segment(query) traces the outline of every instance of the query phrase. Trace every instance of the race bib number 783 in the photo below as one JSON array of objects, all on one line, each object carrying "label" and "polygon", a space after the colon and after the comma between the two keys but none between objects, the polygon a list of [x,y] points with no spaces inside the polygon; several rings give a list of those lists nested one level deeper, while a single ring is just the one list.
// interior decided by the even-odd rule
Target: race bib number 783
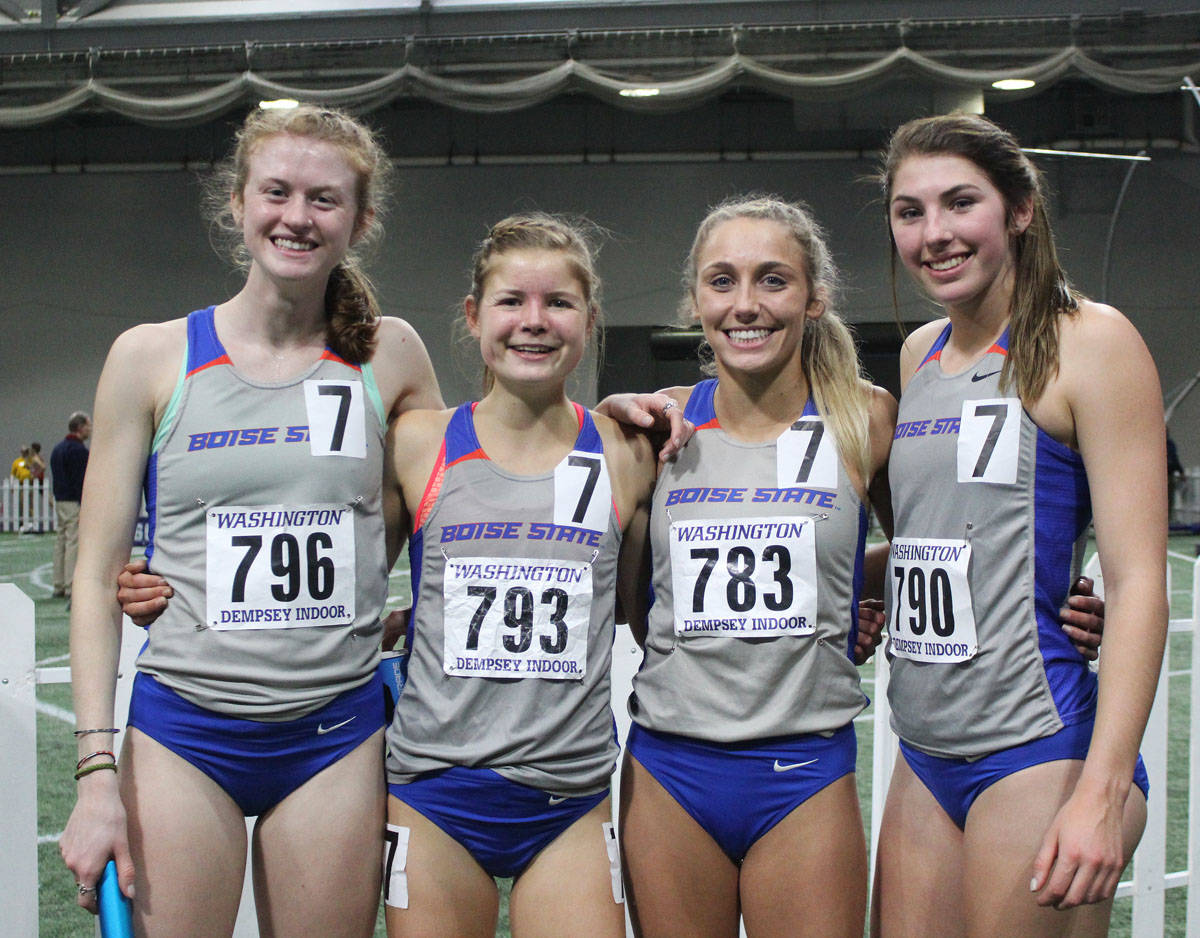
[{"label": "race bib number 783", "polygon": [[777,517],[714,519],[674,522],[670,529],[671,564],[675,631],[677,636],[706,635],[761,638],[785,634],[806,635],[816,632],[817,598],[814,522],[811,517]]}]

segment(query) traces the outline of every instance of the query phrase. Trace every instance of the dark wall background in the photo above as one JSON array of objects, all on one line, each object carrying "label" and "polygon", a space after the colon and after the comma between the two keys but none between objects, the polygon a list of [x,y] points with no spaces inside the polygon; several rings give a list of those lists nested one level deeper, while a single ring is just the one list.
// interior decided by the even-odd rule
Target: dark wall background
[{"label": "dark wall background", "polygon": [[[679,271],[696,225],[708,205],[727,195],[756,189],[808,200],[826,227],[846,281],[843,311],[850,321],[885,324],[893,318],[886,231],[872,185],[861,181],[873,169],[869,159],[829,159],[792,162],[764,161],[403,167],[386,239],[370,265],[387,310],[412,321],[429,347],[448,403],[472,397],[477,381],[470,347],[456,360],[451,351],[451,324],[468,285],[469,255],[489,224],[511,211],[534,208],[586,214],[611,233],[601,255],[607,321],[616,328],[608,344],[606,383],[642,390],[681,379],[647,368],[643,327],[672,322],[680,292]],[[11,460],[20,444],[36,438],[48,447],[61,437],[70,411],[89,408],[107,347],[121,331],[138,322],[172,318],[231,295],[240,279],[212,250],[200,215],[197,179],[186,171],[0,175],[3,336],[0,340],[1,411],[0,454]],[[1108,299],[1135,321],[1155,356],[1165,392],[1200,370],[1200,277],[1196,257],[1200,196],[1200,156],[1155,151],[1153,163],[1139,165],[1130,183],[1114,238]],[[1054,190],[1055,223],[1067,267],[1082,290],[1100,298],[1104,247],[1112,210],[1128,163],[1054,158],[1042,162]],[[1170,426],[1186,465],[1200,464],[1200,397],[1198,392],[1180,408]],[[900,314],[907,321],[926,319],[935,312],[902,284]],[[589,371],[577,392],[583,401],[595,400],[595,375]]]}]

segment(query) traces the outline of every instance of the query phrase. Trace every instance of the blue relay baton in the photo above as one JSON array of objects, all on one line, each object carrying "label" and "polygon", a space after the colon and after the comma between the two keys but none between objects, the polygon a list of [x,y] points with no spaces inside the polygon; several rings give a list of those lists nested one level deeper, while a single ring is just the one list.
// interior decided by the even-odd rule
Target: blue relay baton
[{"label": "blue relay baton", "polygon": [[385,703],[385,720],[389,725],[392,721],[395,707],[406,682],[407,674],[408,655],[406,651],[384,651],[377,669],[383,680]]},{"label": "blue relay baton", "polygon": [[99,926],[102,938],[133,938],[131,906],[130,900],[121,892],[114,860],[109,860],[102,874],[98,888]]}]

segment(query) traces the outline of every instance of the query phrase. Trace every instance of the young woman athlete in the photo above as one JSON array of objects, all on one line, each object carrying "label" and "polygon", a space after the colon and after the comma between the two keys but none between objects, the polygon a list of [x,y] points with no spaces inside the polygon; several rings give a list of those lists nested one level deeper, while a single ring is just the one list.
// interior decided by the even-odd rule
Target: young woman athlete
[{"label": "young woman athlete", "polygon": [[387,736],[388,846],[385,899],[389,936],[492,936],[497,925],[498,895],[493,877],[515,877],[509,909],[513,936],[623,936],[619,866],[608,791],[616,754],[609,684],[616,590],[636,618],[640,560],[655,470],[655,456],[646,438],[568,400],[564,387],[597,326],[600,287],[587,241],[577,229],[553,216],[525,215],[507,218],[493,227],[475,257],[472,291],[464,303],[466,325],[478,342],[488,378],[484,399],[450,411],[408,412],[394,426],[385,492],[394,493],[403,521],[390,529],[409,533],[414,605],[409,632],[408,674]]},{"label": "young woman athlete", "polygon": [[622,834],[633,918],[640,935],[736,936],[740,912],[749,935],[859,936],[866,909],[866,851],[854,778],[856,745],[852,719],[865,705],[854,662],[858,593],[869,504],[890,529],[885,470],[894,423],[895,400],[861,378],[851,336],[835,313],[838,282],[822,233],[804,207],[772,198],[745,198],[723,203],[701,223],[688,259],[686,308],[712,349],[716,379],[665,392],[698,430],[677,459],[662,466],[651,517],[653,604],[630,705],[633,720],[622,781]]},{"label": "young woman athlete", "polygon": [[[397,854],[393,852],[391,853],[392,863],[392,869],[404,876],[397,882],[403,882],[407,889],[407,880],[408,870],[406,869],[407,863],[407,854],[400,858],[400,866],[396,867],[395,862]],[[466,534],[463,539],[469,541],[474,537],[485,537],[481,532],[474,535],[467,536],[471,530],[480,531],[480,528],[472,528],[472,524],[466,524],[465,529],[459,528],[455,529],[456,531],[461,530],[465,530]],[[751,873],[744,873],[741,879],[741,887],[747,889],[751,888],[755,880],[751,876],[752,870]],[[823,453],[822,459],[826,462],[828,461],[828,451],[823,449],[819,441],[817,443],[817,449],[814,453],[814,457]],[[491,888],[489,883],[485,888],[482,888],[482,893],[485,897],[492,896],[490,901],[494,901],[494,892]],[[858,872],[862,875],[858,876],[858,880],[865,881],[865,861],[858,864]],[[857,913],[851,911],[851,917],[857,916],[858,921],[861,922],[862,912],[862,902],[859,900]],[[736,930],[736,917],[737,913],[736,902],[736,895],[735,898],[735,902],[732,908],[732,920],[734,924],[733,926]],[[765,921],[760,924],[756,923],[755,927],[757,933],[764,930],[769,926]],[[759,849],[756,854],[757,856],[768,857],[771,855],[764,849]],[[399,833],[397,832],[391,840],[398,848],[399,842]],[[777,223],[785,226],[788,220],[786,211],[784,213],[784,218]],[[784,791],[785,799],[794,796],[794,792],[789,792],[786,788]],[[416,920],[413,916],[406,913],[405,916],[406,921],[415,922]],[[799,493],[802,495],[809,498],[816,497],[812,491],[805,493]],[[422,487],[421,491],[424,495],[423,485],[424,479],[420,478],[422,472],[418,472],[417,475]],[[526,877],[524,881],[527,887],[533,883],[532,878]],[[848,623],[845,626],[847,633],[847,635],[852,634],[852,629]],[[851,353],[850,363],[849,367],[854,369],[853,357]],[[857,817],[857,805],[856,802],[853,806],[854,815]],[[865,890],[865,885],[856,891],[860,894]],[[872,392],[872,396],[878,400],[878,392]],[[668,398],[668,400],[672,405],[677,398]],[[735,417],[730,419],[732,423],[737,424],[737,418]],[[857,854],[861,856],[865,851],[861,848]],[[532,894],[532,890],[526,889],[525,891],[527,895]],[[467,819],[473,823],[480,819],[470,818],[472,819]],[[885,433],[884,438],[886,439],[890,437],[890,433]],[[719,399],[721,395],[714,395],[714,400]],[[707,392],[711,393],[713,389],[710,385]],[[772,278],[768,278],[768,283],[773,283]],[[564,796],[558,795],[560,796],[551,796],[560,799]],[[737,874],[735,870],[734,875],[736,884]],[[744,585],[736,588],[739,589],[745,589]],[[811,779],[808,782],[811,789],[812,781]],[[845,788],[845,784],[841,784],[839,788]],[[827,287],[832,283],[829,280],[826,285]],[[733,220],[732,215],[730,218],[726,218],[725,220]],[[818,643],[825,642],[824,637]],[[809,433],[811,434],[811,421],[810,423]],[[396,913],[388,913],[394,917]],[[774,207],[778,208],[780,207],[777,203]],[[402,465],[398,459],[397,461],[398,465]],[[396,825],[399,827],[403,827],[407,825]],[[795,501],[789,497],[787,500]],[[404,721],[399,721],[402,726]],[[861,836],[858,840],[861,844]],[[470,864],[466,868],[471,869]],[[791,886],[785,886],[785,888],[791,888]],[[852,785],[849,790],[853,791]],[[790,925],[783,926],[790,928]],[[441,437],[438,438],[440,444]],[[413,698],[409,698],[411,703]],[[725,915],[725,919],[730,916]],[[431,807],[430,812],[434,811]],[[478,606],[475,611],[478,612]],[[852,761],[851,763],[851,772],[852,770]],[[751,919],[748,915],[748,921]],[[816,312],[815,308],[812,312]],[[775,585],[779,585],[777,581]],[[786,761],[783,765],[787,765]],[[666,927],[674,927],[669,925]],[[818,779],[818,784],[821,782]],[[691,914],[690,909],[688,914]],[[748,218],[754,216],[747,216]],[[845,347],[843,344],[843,351]],[[414,924],[412,927],[416,927]],[[778,603],[778,598],[776,600]],[[794,885],[794,880],[792,882]]]},{"label": "young woman athlete", "polygon": [[[1164,424],[1156,369],[1137,331],[1117,310],[1088,300],[1073,290],[1057,261],[1039,174],[1011,136],[981,116],[953,115],[910,122],[896,131],[886,154],[882,178],[895,255],[946,317],[916,330],[904,344],[901,360],[902,397],[889,469],[896,524],[887,571],[891,707],[902,751],[891,780],[879,847],[873,921],[882,936],[1104,935],[1118,878],[1144,827],[1146,779],[1136,755],[1157,682],[1166,629]],[[1107,618],[1099,682],[1053,621],[1073,576],[1075,559],[1092,519],[1104,576]]]},{"label": "young woman athlete", "polygon": [[[386,423],[405,410],[442,406],[429,360],[417,335],[401,320],[381,318],[354,251],[376,233],[386,157],[367,129],[339,112],[304,105],[292,111],[254,111],[242,127],[219,197],[246,261],[247,282],[232,299],[179,320],[135,327],[116,340],[97,390],[93,443],[85,489],[71,629],[73,683],[79,751],[77,802],[59,847],[78,884],[80,904],[95,912],[96,883],[107,859],[115,857],[123,891],[134,896],[135,929],[147,936],[230,935],[241,895],[246,851],[244,816],[255,815],[254,875],[260,930],[273,935],[367,936],[372,933],[379,891],[384,804],[380,686],[375,675],[386,574],[381,482]],[[152,628],[140,658],[118,774],[111,727],[121,621],[111,585],[127,559],[144,476],[152,527],[151,566],[172,584],[175,598]]]}]

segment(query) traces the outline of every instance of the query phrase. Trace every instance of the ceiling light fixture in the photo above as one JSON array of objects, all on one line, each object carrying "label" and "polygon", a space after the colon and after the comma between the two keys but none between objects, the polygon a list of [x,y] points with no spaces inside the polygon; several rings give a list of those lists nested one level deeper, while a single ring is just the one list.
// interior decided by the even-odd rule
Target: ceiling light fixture
[{"label": "ceiling light fixture", "polygon": [[1033,87],[1037,84],[1034,80],[1028,79],[1013,78],[993,81],[991,87],[998,90],[1009,91],[1025,90]]}]

